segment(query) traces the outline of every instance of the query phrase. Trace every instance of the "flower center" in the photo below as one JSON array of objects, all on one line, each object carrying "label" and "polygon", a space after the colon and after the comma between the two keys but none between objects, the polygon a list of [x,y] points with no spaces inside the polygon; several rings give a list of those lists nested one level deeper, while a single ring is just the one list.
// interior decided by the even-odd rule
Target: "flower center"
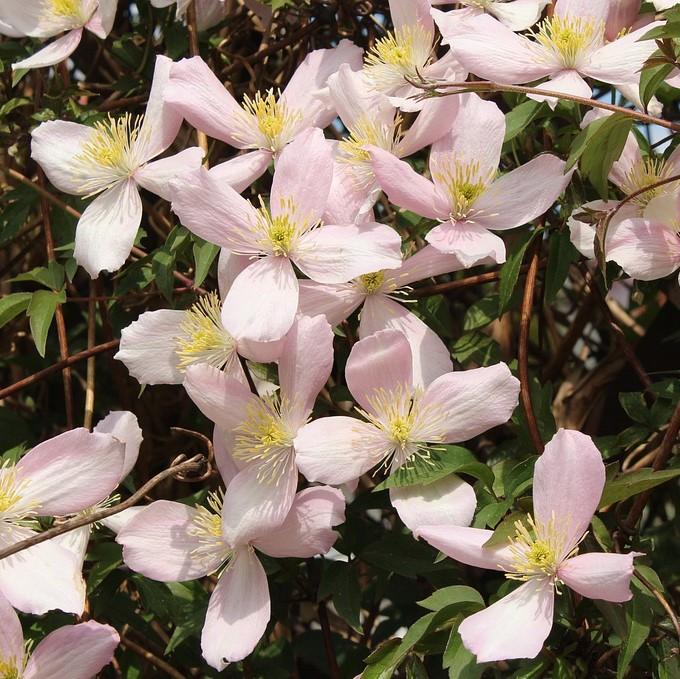
[{"label": "flower center", "polygon": [[449,167],[433,174],[433,179],[442,186],[448,195],[452,218],[459,220],[467,217],[473,205],[493,179],[493,172],[486,177],[481,176],[480,165],[478,161],[452,163]]},{"label": "flower center", "polygon": [[78,17],[80,13],[80,0],[50,0],[50,7],[53,14],[58,16],[69,17]]},{"label": "flower center", "polygon": [[0,469],[0,514],[7,512],[14,508],[21,501],[20,489],[20,485],[17,480],[17,469],[6,462]]},{"label": "flower center", "polygon": [[222,515],[223,495],[222,490],[209,493],[207,499],[208,507],[196,505],[197,513],[194,518],[192,524],[187,530],[189,535],[198,538],[199,546],[192,550],[191,555],[194,559],[201,561],[212,561],[216,553],[220,556],[221,566],[231,559],[232,554],[231,550],[224,540],[222,532]]},{"label": "flower center", "polygon": [[[621,188],[628,195],[655,183],[668,178],[672,175],[672,168],[661,158],[649,157],[640,160],[633,165],[626,174],[623,184]],[[673,191],[677,185],[676,181],[650,189],[631,200],[643,210],[652,199],[665,193]]]},{"label": "flower center", "polygon": [[421,69],[428,63],[432,50],[432,35],[420,25],[411,25],[399,29],[378,40],[365,57],[365,74],[376,90],[387,91],[397,88],[405,84],[404,77],[417,77]]},{"label": "flower center", "polygon": [[276,483],[292,457],[294,435],[285,424],[282,413],[288,410],[287,402],[279,399],[277,395],[257,399],[248,409],[245,420],[235,428],[235,437],[233,457],[244,462],[261,464],[258,480]]},{"label": "flower center", "polygon": [[308,219],[298,214],[292,199],[281,199],[279,214],[273,216],[260,199],[261,205],[258,209],[257,221],[254,227],[259,236],[257,242],[263,250],[275,256],[288,256],[297,244],[299,237],[313,227]]},{"label": "flower center", "polygon": [[179,360],[178,369],[183,370],[189,365],[199,363],[206,363],[218,369],[222,369],[236,359],[236,348],[234,340],[224,327],[221,320],[221,302],[216,292],[210,292],[202,297],[186,311],[180,327],[183,334],[176,338],[176,354]]},{"label": "flower center", "polygon": [[275,152],[280,150],[290,139],[296,127],[302,120],[302,113],[297,110],[292,110],[287,107],[285,101],[281,100],[280,93],[277,95],[270,89],[265,92],[264,96],[259,92],[252,98],[245,94],[242,106],[243,110],[255,118],[258,130],[264,138],[266,147]]},{"label": "flower center", "polygon": [[538,32],[533,33],[538,43],[557,56],[565,67],[572,68],[578,66],[581,56],[593,50],[603,42],[604,28],[604,22],[595,23],[591,20],[581,17],[570,16],[566,17],[554,16],[544,20],[539,26]]},{"label": "flower center", "polygon": [[385,280],[385,276],[384,271],[380,270],[380,271],[373,272],[359,276],[358,282],[359,280],[359,287],[367,294],[373,294],[379,291]]}]

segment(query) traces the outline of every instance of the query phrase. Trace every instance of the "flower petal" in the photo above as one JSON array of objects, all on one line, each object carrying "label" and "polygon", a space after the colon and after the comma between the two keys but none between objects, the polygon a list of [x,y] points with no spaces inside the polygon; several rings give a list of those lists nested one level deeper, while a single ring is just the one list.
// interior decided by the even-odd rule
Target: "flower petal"
[{"label": "flower petal", "polygon": [[138,184],[147,190],[152,192],[168,201],[172,200],[174,193],[170,186],[170,181],[180,179],[185,172],[200,168],[204,153],[199,147],[191,147],[175,155],[148,163],[135,172],[134,177]]},{"label": "flower petal", "polygon": [[467,483],[454,474],[427,485],[420,485],[390,488],[390,499],[403,523],[412,531],[415,538],[419,537],[419,527],[424,526],[469,526],[472,521],[477,503],[475,493],[471,485]]},{"label": "flower petal", "polygon": [[210,174],[219,181],[225,183],[238,193],[242,192],[261,176],[265,173],[272,160],[272,153],[268,150],[256,150],[238,155],[211,168]]},{"label": "flower petal", "polygon": [[387,277],[391,277],[398,288],[415,282],[448,273],[452,273],[464,269],[464,265],[453,255],[442,252],[430,245],[426,245],[413,255],[404,259],[400,268],[385,273]]},{"label": "flower petal", "polygon": [[16,665],[22,666],[24,655],[24,641],[22,627],[19,618],[11,605],[4,597],[0,596],[0,657],[6,661],[10,661],[14,660]]},{"label": "flower petal", "polygon": [[414,122],[406,132],[395,150],[399,157],[404,157],[413,154],[436,141],[446,134],[451,128],[452,121],[456,119],[462,97],[453,95],[425,100],[419,114]]},{"label": "flower petal", "polygon": [[95,433],[109,434],[119,441],[124,444],[124,462],[121,474],[121,480],[128,475],[136,463],[143,438],[143,434],[138,422],[137,418],[134,413],[127,411],[112,411],[104,418],[98,422],[94,429]]},{"label": "flower petal", "polygon": [[253,545],[259,550],[275,558],[295,557],[300,558],[309,558],[318,554],[326,554],[339,535],[331,528],[345,521],[345,498],[340,490],[325,486],[306,488],[298,493],[284,522],[276,530],[266,534],[254,541]]},{"label": "flower petal", "polygon": [[349,64],[342,64],[336,73],[332,74],[328,80],[329,91],[335,108],[345,127],[350,128],[366,120],[370,115],[370,120],[378,123],[389,124],[394,121],[395,109],[384,95],[374,89],[362,70],[353,70]]},{"label": "flower petal", "polygon": [[590,598],[614,602],[624,602],[630,600],[633,595],[630,589],[630,582],[634,570],[633,559],[641,554],[634,552],[625,554],[605,553],[591,553],[579,555],[569,559],[561,565],[558,571],[558,577],[569,587],[583,596]]},{"label": "flower petal", "polygon": [[517,405],[520,385],[519,381],[513,376],[505,363],[500,363],[493,366],[449,373],[438,378],[428,386],[422,400],[422,408],[430,406],[441,411],[444,442],[449,443],[465,441],[507,421]]},{"label": "flower petal", "polygon": [[301,280],[299,286],[299,312],[304,315],[311,316],[323,314],[331,326],[336,326],[349,317],[363,302],[365,295],[361,293],[355,285],[351,283],[344,284],[326,285],[307,280]]},{"label": "flower petal", "polygon": [[372,222],[361,224],[339,225],[325,225],[307,232],[300,240],[299,244],[292,256],[296,265],[312,280],[322,283],[344,283],[363,274],[396,267],[401,263],[401,238],[397,232],[389,226]]},{"label": "flower petal", "polygon": [[605,470],[601,455],[590,437],[577,431],[560,429],[546,445],[544,452],[535,465],[533,487],[534,516],[537,525],[548,526],[553,520],[555,528],[563,539],[561,558],[567,555],[576,545],[586,531],[599,504],[605,481]]},{"label": "flower petal", "polygon": [[136,183],[131,179],[120,182],[100,195],[86,208],[77,224],[75,241],[74,258],[88,273],[92,278],[96,278],[102,270],[115,272],[124,264],[131,251],[142,218],[142,204]]},{"label": "flower petal", "polygon": [[517,658],[533,658],[540,652],[553,624],[554,596],[553,586],[548,579],[535,578],[525,583],[508,595],[487,608],[465,619],[458,628],[465,647],[476,655],[478,663]]},{"label": "flower petal", "polygon": [[[592,94],[591,88],[581,76],[578,72],[572,69],[568,69],[559,71],[551,76],[549,80],[535,87],[538,90],[545,90],[569,95],[573,95],[585,98],[591,98]],[[558,102],[558,98],[547,95],[532,93],[526,96],[538,102],[547,102],[551,109],[555,108]]]},{"label": "flower petal", "polygon": [[494,16],[507,27],[516,32],[526,30],[535,24],[540,18],[544,8],[551,0],[513,0],[509,2],[490,1],[487,6],[487,11]]},{"label": "flower petal", "polygon": [[191,530],[198,515],[197,509],[177,502],[158,500],[148,505],[125,525],[116,537],[116,541],[123,546],[123,559],[129,568],[147,577],[164,582],[183,581],[200,578],[213,571],[221,565],[221,556],[217,550],[212,554],[207,553],[205,549],[201,550],[204,556],[199,558],[191,553],[205,545]]},{"label": "flower petal", "polygon": [[91,507],[107,497],[118,484],[121,477],[125,455],[125,445],[109,434],[93,433],[84,428],[75,428],[39,444],[19,460],[16,466],[18,479],[26,484],[21,499],[34,501],[39,504],[36,508],[38,515],[47,516],[64,515],[78,512]]},{"label": "flower petal", "polygon": [[113,658],[114,652],[121,639],[114,628],[92,621],[79,624],[61,627],[47,635],[35,648],[22,675],[23,679],[62,679],[66,676],[70,679],[89,679],[100,672]]},{"label": "flower petal", "polygon": [[290,260],[284,257],[267,256],[254,262],[237,276],[224,301],[222,312],[222,320],[224,325],[237,340],[245,339],[260,342],[270,342],[281,339],[290,329],[294,321],[298,303],[298,282]]},{"label": "flower petal", "polygon": [[500,177],[486,190],[474,204],[474,220],[488,229],[509,229],[528,223],[548,210],[570,182],[573,170],[564,175],[565,162],[552,154],[541,154],[525,164]]},{"label": "flower petal", "polygon": [[98,0],[97,8],[90,21],[86,24],[86,28],[102,39],[106,38],[113,28],[118,2],[118,0]]},{"label": "flower petal", "polygon": [[471,222],[455,222],[447,221],[431,229],[426,236],[427,242],[442,252],[454,255],[465,268],[484,263],[490,258],[492,262],[501,263],[505,262],[506,252],[504,241],[482,225]]},{"label": "flower petal", "polygon": [[12,64],[12,70],[43,68],[57,64],[65,60],[73,53],[80,43],[82,36],[82,28],[76,28],[50,43],[45,47],[27,58]]},{"label": "flower petal", "polygon": [[355,480],[382,460],[388,452],[378,430],[372,425],[352,417],[339,416],[321,418],[311,422],[300,429],[294,441],[297,467],[309,481],[338,485]]},{"label": "flower petal", "polygon": [[230,662],[241,660],[250,654],[265,631],[270,617],[270,601],[268,584],[265,572],[259,560],[251,548],[245,548],[238,551],[221,577],[211,596],[201,638],[202,653],[208,664],[220,671]]}]

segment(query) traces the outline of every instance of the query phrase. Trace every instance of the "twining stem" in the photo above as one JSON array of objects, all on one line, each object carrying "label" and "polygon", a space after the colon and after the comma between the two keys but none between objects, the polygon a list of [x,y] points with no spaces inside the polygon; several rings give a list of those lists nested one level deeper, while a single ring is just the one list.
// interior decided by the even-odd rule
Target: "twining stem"
[{"label": "twining stem", "polygon": [[669,617],[675,629],[676,635],[680,641],[680,623],[673,609],[667,600],[659,590],[658,590],[645,578],[636,570],[635,573],[635,577],[640,580],[655,597],[664,609]]},{"label": "twining stem", "polygon": [[[87,359],[86,378],[86,386],[85,407],[83,425],[85,428],[90,429],[92,425],[95,397],[96,357],[92,355]],[[89,351],[95,346],[96,336],[96,303],[95,299],[96,291],[95,283],[92,279],[89,286],[90,298],[88,302],[87,346]]]},{"label": "twining stem", "polygon": [[329,667],[329,671],[331,679],[341,679],[341,675],[336,656],[332,638],[330,625],[325,601],[318,602],[318,614],[319,620],[322,630],[325,652]]},{"label": "twining stem", "polygon": [[24,540],[18,542],[0,551],[0,560],[58,536],[84,526],[92,524],[119,513],[135,505],[141,500],[157,485],[169,477],[180,475],[200,469],[205,461],[205,457],[199,454],[190,459],[171,466],[154,476],[126,500],[118,504],[91,513],[83,514]]},{"label": "twining stem", "polygon": [[127,636],[121,635],[121,645],[133,652],[151,664],[166,673],[166,675],[175,679],[185,679],[185,676],[164,660],[160,658],[147,649],[133,641]]}]

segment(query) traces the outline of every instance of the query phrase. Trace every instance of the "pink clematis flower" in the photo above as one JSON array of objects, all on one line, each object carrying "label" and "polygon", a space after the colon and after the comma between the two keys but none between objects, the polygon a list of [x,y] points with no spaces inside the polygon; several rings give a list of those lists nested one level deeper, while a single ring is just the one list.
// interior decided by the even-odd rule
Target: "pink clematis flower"
[{"label": "pink clematis flower", "polygon": [[430,0],[389,0],[390,13],[394,28],[385,37],[379,38],[365,56],[363,71],[372,88],[377,92],[390,96],[393,104],[406,111],[416,111],[422,108],[423,102],[412,98],[423,92],[408,81],[424,78],[464,80],[467,76],[450,50],[442,59],[432,61],[436,43],[434,23],[431,16]]},{"label": "pink clematis flower", "polygon": [[254,549],[276,558],[285,557],[307,558],[328,552],[338,535],[331,527],[344,522],[344,498],[339,490],[321,486],[307,489],[298,493],[284,522],[271,527],[262,522],[259,532],[227,531],[225,524],[236,520],[222,504],[220,494],[211,494],[208,507],[190,507],[180,503],[161,500],[154,502],[128,523],[118,535],[117,540],[123,547],[123,559],[129,567],[152,579],[168,582],[196,579],[217,571],[219,580],[211,596],[201,638],[203,656],[211,666],[221,671],[228,663],[240,660],[250,654],[265,631],[270,617],[270,600],[266,575]]},{"label": "pink clematis flower", "polygon": [[[196,9],[197,27],[199,31],[203,31],[216,25],[226,17],[227,11],[227,6],[225,0],[196,0]],[[188,8],[192,0],[151,0],[152,6],[159,8],[164,8],[176,3],[176,20],[185,20]]]},{"label": "pink clematis flower", "polygon": [[273,179],[269,210],[263,205],[258,209],[222,181],[203,168],[177,186],[172,206],[186,227],[205,239],[239,254],[251,257],[255,260],[236,277],[224,301],[221,320],[233,336],[259,342],[278,341],[291,328],[298,306],[298,283],[293,264],[311,279],[323,283],[341,283],[374,270],[398,266],[401,260],[400,238],[392,228],[376,223],[337,225],[318,225],[327,205],[333,170],[332,154],[320,129],[312,128],[299,135],[282,151]]},{"label": "pink clematis flower", "polygon": [[0,33],[14,37],[27,36],[38,38],[49,38],[65,32],[65,34],[31,56],[12,65],[12,70],[40,68],[54,65],[64,60],[72,54],[80,43],[85,28],[103,40],[107,37],[113,25],[117,7],[117,0],[34,0],[27,2],[20,0],[3,0],[0,10]]},{"label": "pink clematis flower", "polygon": [[[80,512],[107,498],[119,482],[124,462],[124,445],[113,436],[105,433],[92,433],[79,427],[37,445],[14,465],[5,463],[0,469],[0,550],[35,535],[35,518],[41,516],[61,516]],[[85,594],[77,555],[52,539],[0,560],[0,593],[16,608],[27,613],[42,614],[54,608],[77,614],[83,613]]]},{"label": "pink clematis flower", "polygon": [[[549,80],[537,88],[590,98],[593,91],[583,78],[589,77],[615,85],[638,85],[643,64],[656,48],[654,41],[638,41],[649,29],[662,24],[658,22],[632,32],[609,43],[605,43],[604,34],[610,0],[557,0],[554,15],[544,20],[533,34],[533,39],[513,33],[509,28],[487,15],[478,16],[466,21],[464,33],[458,30],[451,35],[446,32],[446,25],[440,24],[444,44],[451,43],[455,55],[462,65],[477,76],[505,84],[528,83],[549,76]],[[555,98],[532,94],[531,98],[548,102],[553,108],[557,103]]]},{"label": "pink clematis flower", "polygon": [[278,392],[257,397],[243,384],[206,365],[192,366],[187,370],[184,385],[189,395],[205,416],[215,422],[224,452],[221,469],[228,464],[234,474],[226,492],[224,530],[228,537],[235,534],[257,534],[263,525],[273,526],[284,521],[294,497],[298,479],[298,471],[294,441],[296,435],[309,419],[317,396],[329,377],[333,362],[333,332],[323,315],[313,318],[299,316],[285,339],[278,367],[280,388]]},{"label": "pink clematis flower", "polygon": [[[599,452],[589,437],[576,431],[561,429],[545,447],[545,451],[535,466],[533,489],[534,517],[529,517],[526,526],[521,520],[516,523],[516,536],[507,546],[489,549],[483,548],[493,531],[452,525],[417,526],[416,534],[452,558],[469,565],[506,572],[506,577],[523,582],[521,586],[486,609],[465,619],[458,628],[465,647],[477,656],[478,662],[535,657],[540,651],[552,627],[555,589],[562,583],[585,597],[615,602],[628,601],[632,596],[629,586],[633,571],[633,558],[639,554],[592,553],[577,555],[579,545],[599,504],[605,481],[605,469]],[[445,505],[448,501],[433,499],[431,503]]]},{"label": "pink clematis flower", "polygon": [[406,464],[417,464],[428,458],[428,444],[462,442],[508,420],[518,402],[519,382],[502,362],[494,366],[444,374],[433,381],[424,390],[416,388],[413,382],[411,349],[405,335],[395,330],[383,330],[355,343],[346,364],[346,382],[367,421],[345,416],[319,418],[302,427],[294,441],[299,468],[308,480],[334,484],[342,484],[356,479],[379,463],[391,472]]},{"label": "pink clematis flower", "polygon": [[[468,19],[482,14],[486,12],[495,18],[512,31],[523,31],[534,25],[540,18],[545,7],[550,4],[551,0],[461,0],[458,4],[463,5],[462,8],[444,12],[436,9],[432,9],[432,15],[442,34],[448,37],[455,35],[456,31],[463,28],[463,22]],[[430,0],[433,6],[445,4],[451,4],[446,0]]]},{"label": "pink clematis flower", "polygon": [[[374,145],[402,158],[421,150],[448,132],[458,106],[459,99],[455,96],[434,98],[426,100],[419,115],[407,131],[402,128],[404,120],[386,96],[372,89],[364,71],[352,71],[348,65],[344,65],[328,79],[330,93],[340,118],[348,131],[348,137],[338,142],[332,142],[336,148],[334,176],[329,201],[338,203],[338,209],[347,209],[347,202],[358,207],[357,216],[362,217],[372,208],[379,196],[380,190],[372,169],[370,156],[364,148],[368,145]],[[338,190],[338,183],[349,182],[349,191]]]},{"label": "pink clematis flower", "polygon": [[414,314],[398,302],[401,296],[405,295],[409,285],[415,281],[459,270],[464,268],[455,256],[442,253],[431,246],[427,246],[414,255],[405,259],[400,268],[378,271],[363,275],[348,283],[335,285],[326,285],[308,281],[300,281],[300,313],[311,316],[323,313],[332,326],[338,325],[361,306],[359,333],[362,340],[380,330],[391,329],[400,331],[407,339],[411,348],[413,383],[418,388],[424,388],[437,377],[451,371],[453,367],[449,350],[436,333]]},{"label": "pink clematis flower", "polygon": [[0,595],[0,676],[10,679],[54,679],[58,678],[79,679],[90,679],[101,671],[113,658],[114,652],[120,641],[119,635],[112,627],[92,621],[70,626],[63,626],[48,634],[29,655],[25,644],[20,620],[8,601]]},{"label": "pink clematis flower", "polygon": [[461,104],[451,130],[432,145],[429,164],[432,181],[421,176],[406,163],[387,152],[374,146],[368,148],[373,160],[373,169],[380,185],[393,203],[428,218],[443,222],[427,233],[426,240],[440,251],[455,255],[466,268],[488,257],[499,263],[505,262],[505,247],[503,240],[489,231],[510,229],[527,223],[548,210],[570,181],[571,173],[564,174],[565,162],[551,154],[541,154],[524,165],[496,179],[496,175],[505,133],[505,116],[493,102],[483,100],[474,94],[461,95]]},{"label": "pink clematis flower", "polygon": [[354,70],[361,68],[361,49],[347,40],[342,40],[336,48],[315,50],[309,53],[292,76],[281,94],[271,90],[256,94],[254,98],[246,97],[241,105],[230,94],[205,62],[199,57],[181,60],[173,65],[168,88],[165,95],[167,103],[197,129],[236,148],[250,151],[212,168],[212,173],[240,193],[265,172],[272,159],[276,159],[286,145],[303,132],[315,127],[324,128],[337,116],[328,93],[327,79],[344,63]]},{"label": "pink clematis flower", "polygon": [[153,83],[145,116],[134,118],[128,114],[89,126],[65,121],[51,121],[40,124],[32,133],[32,157],[39,163],[54,186],[65,193],[81,196],[100,195],[90,203],[80,218],[76,230],[74,258],[95,279],[102,270],[115,271],[125,262],[133,245],[142,216],[142,205],[139,188],[144,188],[170,200],[170,180],[201,164],[203,152],[197,147],[187,149],[171,157],[149,162],[168,148],[175,138],[181,123],[181,117],[164,105],[163,95],[172,61],[159,55],[156,60]]}]

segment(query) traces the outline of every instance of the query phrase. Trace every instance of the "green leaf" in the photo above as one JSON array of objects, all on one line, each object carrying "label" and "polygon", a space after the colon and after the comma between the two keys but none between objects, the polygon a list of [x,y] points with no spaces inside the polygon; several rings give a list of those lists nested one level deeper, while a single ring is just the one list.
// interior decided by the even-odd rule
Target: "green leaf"
[{"label": "green leaf", "polygon": [[623,641],[617,664],[617,679],[623,679],[635,653],[642,646],[649,635],[654,615],[653,609],[650,605],[650,596],[636,590],[632,600],[626,604],[627,635]]},{"label": "green leaf", "polygon": [[580,258],[580,253],[576,249],[571,242],[570,234],[567,228],[559,231],[551,233],[549,241],[549,251],[545,279],[545,303],[552,303],[560,290],[561,290],[569,271],[570,265],[575,262]]},{"label": "green leaf", "polygon": [[498,307],[499,299],[497,295],[492,295],[488,297],[484,297],[467,309],[463,322],[463,331],[469,331],[484,327],[488,325],[498,317]]},{"label": "green leaf", "polygon": [[543,107],[543,103],[532,100],[527,100],[514,108],[505,116],[506,130],[504,140],[505,142],[509,141],[515,137],[531,123]]},{"label": "green leaf", "polygon": [[392,679],[395,670],[399,662],[395,660],[399,652],[399,648],[401,643],[401,639],[391,638],[381,643],[364,661],[368,666],[361,675],[362,679]]},{"label": "green leaf", "polygon": [[640,98],[643,105],[646,108],[649,102],[656,92],[658,88],[665,80],[673,69],[673,65],[668,63],[664,63],[644,69],[641,73],[639,88]]},{"label": "green leaf", "polygon": [[606,483],[599,506],[601,508],[605,507],[613,503],[621,501],[655,487],[669,480],[676,478],[680,475],[680,469],[669,469],[655,472],[650,469],[641,469],[635,471],[619,475],[612,480]]},{"label": "green leaf", "polygon": [[87,582],[87,590],[88,596],[97,589],[109,573],[110,573],[123,563],[122,554],[122,547],[114,542],[97,542],[91,550],[89,556],[90,560],[95,562],[88,575]]},{"label": "green leaf", "polygon": [[477,331],[473,331],[464,334],[455,342],[451,350],[452,354],[458,362],[463,364],[472,361],[481,365],[487,365],[498,362],[501,359],[499,346],[492,338],[485,334]]},{"label": "green leaf", "polygon": [[465,608],[471,608],[473,613],[484,607],[484,602],[478,591],[470,587],[459,585],[455,585],[441,588],[425,599],[417,601],[418,605],[431,611],[436,611],[440,610],[446,606],[457,604],[461,605]]},{"label": "green leaf", "polygon": [[476,657],[463,646],[462,639],[456,627],[451,632],[443,656],[443,668],[449,670],[449,675],[450,679],[477,679],[482,676],[487,666],[486,664],[477,664]]},{"label": "green leaf", "polygon": [[643,35],[638,41],[640,41],[664,38],[680,38],[680,22],[674,21],[669,21],[666,23],[652,29]]},{"label": "green leaf", "polygon": [[623,392],[619,394],[619,401],[625,412],[633,421],[644,424],[650,425],[650,413],[647,407],[643,394],[640,392]]},{"label": "green leaf", "polygon": [[50,261],[47,267],[38,267],[19,275],[12,279],[12,281],[23,282],[27,281],[39,283],[52,290],[59,291],[63,287],[65,278],[65,271],[63,266],[55,261]]},{"label": "green leaf", "polygon": [[2,327],[18,315],[28,308],[33,293],[24,292],[20,292],[7,295],[0,299],[0,327]]},{"label": "green leaf", "polygon": [[198,238],[194,237],[193,253],[195,265],[194,285],[199,286],[203,283],[208,273],[213,262],[220,250],[218,246]]},{"label": "green leaf", "polygon": [[27,314],[30,321],[30,328],[37,350],[41,357],[45,357],[46,340],[57,306],[61,303],[65,302],[65,293],[40,290],[32,294],[30,302],[27,309]]},{"label": "green leaf", "polygon": [[164,249],[160,249],[153,254],[152,261],[152,269],[158,288],[166,299],[172,300],[174,281],[173,273],[175,262],[175,255]]},{"label": "green leaf", "polygon": [[526,512],[513,511],[511,514],[504,518],[487,541],[483,545],[484,548],[491,549],[499,547],[507,546],[511,539],[514,538],[516,531],[515,523],[519,520],[526,521]]},{"label": "green leaf", "polygon": [[361,604],[361,592],[358,581],[357,575],[351,565],[346,562],[336,561],[332,562],[324,561],[322,577],[317,596],[318,600],[331,596],[336,611],[347,623],[353,629],[359,633],[362,633],[360,618]]},{"label": "green leaf", "polygon": [[499,306],[498,313],[500,317],[507,309],[517,282],[526,250],[538,233],[543,233],[539,229],[534,231],[525,233],[522,240],[517,244],[514,252],[508,254],[507,260],[503,265],[500,272],[499,297]]},{"label": "green leaf", "polygon": [[493,473],[487,465],[480,463],[470,451],[459,446],[447,445],[444,451],[436,450],[429,450],[429,460],[414,456],[413,461],[409,461],[376,487],[374,491],[384,490],[390,488],[417,485],[427,485],[454,473],[461,473],[468,474],[483,481],[490,489],[493,484]]}]

